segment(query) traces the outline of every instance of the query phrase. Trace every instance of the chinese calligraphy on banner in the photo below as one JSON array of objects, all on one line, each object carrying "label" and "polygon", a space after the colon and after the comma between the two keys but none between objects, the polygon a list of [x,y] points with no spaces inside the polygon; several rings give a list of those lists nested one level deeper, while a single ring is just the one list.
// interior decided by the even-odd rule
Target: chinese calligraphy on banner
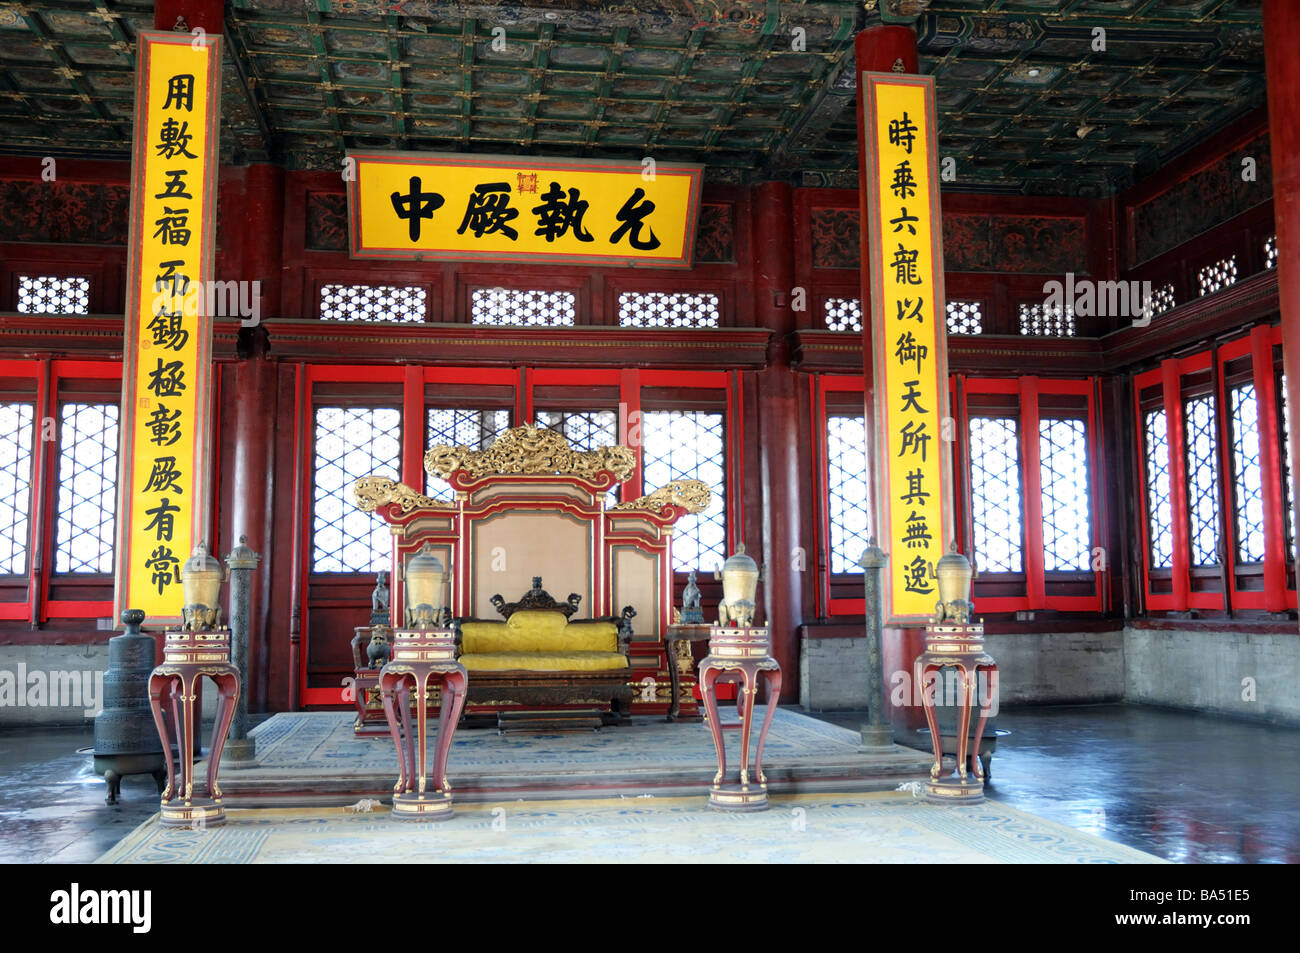
[{"label": "chinese calligraphy on banner", "polygon": [[348,154],[352,165],[348,187],[350,251],[353,258],[407,258],[425,260],[575,261],[598,265],[690,268],[693,249],[703,167],[659,162],[650,170],[640,162],[383,152]]},{"label": "chinese calligraphy on banner", "polygon": [[889,562],[883,596],[885,624],[918,624],[931,618],[938,600],[937,584],[930,574],[943,553],[951,531],[950,434],[944,434],[948,403],[941,237],[932,77],[864,72],[866,217],[874,362],[878,528]]},{"label": "chinese calligraphy on banner", "polygon": [[171,33],[141,33],[138,38],[138,65],[123,385],[115,602],[118,612],[126,608],[144,609],[150,624],[178,621],[183,600],[178,572],[197,542],[206,541],[210,442],[211,322],[200,302],[211,275],[216,189],[220,56],[219,38]]}]

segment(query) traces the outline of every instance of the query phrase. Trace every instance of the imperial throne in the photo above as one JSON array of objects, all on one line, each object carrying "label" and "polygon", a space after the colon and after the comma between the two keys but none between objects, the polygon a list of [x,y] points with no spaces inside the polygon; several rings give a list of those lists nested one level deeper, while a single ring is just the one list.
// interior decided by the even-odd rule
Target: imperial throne
[{"label": "imperial throne", "polygon": [[[459,659],[469,672],[466,720],[490,719],[502,727],[556,725],[598,727],[630,713],[663,714],[670,708],[672,684],[663,639],[671,620],[672,584],[671,542],[673,525],[682,515],[703,512],[712,496],[708,486],[698,480],[678,480],[637,499],[616,503],[609,500],[615,485],[629,479],[636,463],[633,451],[623,445],[577,452],[558,431],[526,425],[510,429],[485,450],[445,445],[434,446],[424,457],[426,472],[452,485],[454,501],[438,501],[383,476],[365,477],[354,484],[354,498],[361,509],[378,514],[390,524],[393,537],[392,603],[396,619],[404,612],[405,592],[401,569],[427,543],[450,572],[448,603],[459,634]],[[678,688],[685,703],[693,704],[691,678]],[[541,585],[541,577],[567,600],[558,603]],[[501,594],[525,593],[512,604]],[[580,607],[589,607],[590,617],[579,618]]]}]

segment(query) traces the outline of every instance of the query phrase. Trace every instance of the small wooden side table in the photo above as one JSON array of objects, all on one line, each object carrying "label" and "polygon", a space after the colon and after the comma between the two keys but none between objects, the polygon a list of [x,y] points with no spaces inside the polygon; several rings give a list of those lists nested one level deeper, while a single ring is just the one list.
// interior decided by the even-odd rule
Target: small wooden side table
[{"label": "small wooden side table", "polygon": [[[379,682],[390,733],[397,750],[400,771],[393,795],[393,817],[444,821],[453,816],[451,789],[446,776],[447,758],[466,697],[467,671],[456,659],[455,635],[449,628],[428,630],[395,630],[391,659],[380,672]],[[440,711],[431,790],[427,780],[427,702],[429,681],[436,678],[440,685]],[[411,690],[415,692],[415,726],[411,724]]]},{"label": "small wooden side table", "polygon": [[[671,699],[666,721],[675,722],[681,715],[681,665],[689,660],[689,664],[693,666],[694,661],[689,652],[689,645],[696,642],[709,640],[712,625],[704,623],[680,623],[667,626],[665,634],[665,649],[671,684]],[[701,717],[698,711],[683,717],[692,719]],[[680,648],[687,645],[687,652],[683,654]]]},{"label": "small wooden side table", "polygon": [[[160,824],[169,827],[209,827],[224,824],[226,819],[217,777],[220,760],[235,713],[241,687],[238,668],[231,663],[230,629],[207,631],[170,630],[164,634],[164,662],[152,671],[148,684],[151,710],[163,747],[167,770],[167,784],[161,795]],[[195,711],[198,679],[208,676],[216,683],[219,693],[215,723],[208,759],[205,794],[196,795],[193,774],[195,732],[200,726],[201,713]],[[174,739],[177,746],[178,770],[172,755],[170,742]]]},{"label": "small wooden side table", "polygon": [[[984,799],[984,780],[979,759],[970,756],[970,724],[978,693],[978,676],[980,671],[986,672],[990,692],[996,690],[997,665],[994,659],[984,651],[984,629],[982,625],[958,624],[929,624],[924,629],[924,650],[914,663],[913,683],[921,688],[922,700],[935,758],[926,790],[926,799],[948,803],[978,803]],[[937,722],[933,687],[928,687],[925,680],[931,671],[937,673],[944,667],[953,667],[957,670],[958,706],[956,733],[956,773],[945,775],[942,768],[943,742]],[[981,707],[975,736],[977,748],[990,710]]]},{"label": "small wooden side table", "polygon": [[[780,664],[771,656],[768,628],[755,627],[715,626],[710,629],[709,655],[701,661],[699,669],[702,694],[719,764],[709,795],[709,808],[721,811],[758,811],[768,809],[766,777],[762,770],[762,756],[767,734],[776,709],[782,682]],[[737,701],[739,723],[722,724],[719,718],[715,686],[719,680],[735,680],[737,674],[742,685]],[[749,748],[758,681],[761,676],[767,683],[767,709],[759,735],[753,773],[749,772]],[[741,731],[740,761],[737,776],[729,779],[723,730]]]}]

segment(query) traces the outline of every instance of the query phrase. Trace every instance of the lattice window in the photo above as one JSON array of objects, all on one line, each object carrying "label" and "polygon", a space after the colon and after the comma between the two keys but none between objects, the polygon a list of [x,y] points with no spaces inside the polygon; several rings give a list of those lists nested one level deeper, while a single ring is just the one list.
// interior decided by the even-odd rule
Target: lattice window
[{"label": "lattice window", "polygon": [[1073,307],[1041,303],[1022,303],[1019,307],[1020,334],[1028,336],[1075,336],[1075,318]]},{"label": "lattice window", "polygon": [[89,313],[89,279],[82,277],[34,276],[19,275],[18,282],[17,312],[27,314],[79,314],[84,315]]},{"label": "lattice window", "polygon": [[1209,395],[1186,400],[1184,406],[1185,424],[1188,508],[1190,527],[1190,561],[1193,566],[1210,566],[1219,564],[1219,499],[1215,410],[1213,398]]},{"label": "lattice window", "polygon": [[0,403],[0,574],[20,575],[26,571],[29,540],[29,516],[32,504],[31,493],[34,406],[29,403]]},{"label": "lattice window", "polygon": [[1176,305],[1175,290],[1171,282],[1156,288],[1152,292],[1150,306],[1151,316],[1159,315],[1173,309]]},{"label": "lattice window", "polygon": [[388,526],[376,515],[359,510],[352,498],[352,485],[359,478],[373,474],[396,478],[400,475],[401,413],[395,408],[318,406],[315,410],[312,571],[319,573],[341,572],[366,573],[391,568],[392,543]]},{"label": "lattice window", "polygon": [[1045,571],[1084,571],[1090,569],[1091,527],[1086,426],[1084,420],[1069,418],[1041,418],[1039,424],[1040,480],[1042,492],[1042,524]]},{"label": "lattice window", "polygon": [[862,332],[862,315],[861,298],[851,298],[829,297],[824,300],[824,318],[827,329],[834,331],[847,331]]},{"label": "lattice window", "polygon": [[1237,280],[1238,272],[1235,255],[1204,267],[1198,272],[1198,283],[1201,296],[1214,293],[1233,284]]},{"label": "lattice window", "polygon": [[1277,236],[1274,235],[1267,238],[1264,244],[1265,269],[1275,268],[1277,260]]},{"label": "lattice window", "polygon": [[949,334],[956,334],[977,335],[983,333],[982,316],[982,303],[977,301],[961,301],[949,300],[946,305],[947,330]]},{"label": "lattice window", "polygon": [[498,288],[482,288],[471,291],[471,321],[476,325],[554,327],[575,325],[576,317],[576,293],[568,291],[522,290]]},{"label": "lattice window", "polygon": [[[505,409],[480,410],[474,409],[428,407],[426,411],[426,449],[439,445],[467,446],[476,449],[485,449],[510,426],[510,412]],[[426,494],[437,499],[452,501],[454,497],[454,490],[445,480],[426,474]]]},{"label": "lattice window", "polygon": [[865,417],[859,416],[827,416],[827,464],[831,559],[831,573],[861,573],[858,562],[872,535],[868,498]]},{"label": "lattice window", "polygon": [[588,451],[618,444],[618,414],[614,411],[538,411],[536,416],[538,425],[560,431],[575,450]]},{"label": "lattice window", "polygon": [[119,409],[116,404],[65,403],[60,406],[59,473],[55,543],[55,573],[109,574],[114,570],[116,500],[118,466]]},{"label": "lattice window", "polygon": [[972,417],[970,421],[970,471],[974,544],[980,572],[1021,572],[1023,567],[1022,489],[1019,452],[1018,419],[1011,417]]},{"label": "lattice window", "polygon": [[674,479],[690,478],[704,481],[713,492],[707,511],[697,515],[686,515],[675,524],[672,545],[675,571],[712,570],[726,558],[726,481],[724,417],[722,413],[673,411],[669,412],[648,411],[643,414],[642,425],[644,486],[646,493],[660,488]]},{"label": "lattice window", "polygon": [[624,292],[619,294],[618,305],[619,322],[622,327],[716,328],[720,324],[719,296],[711,293]]},{"label": "lattice window", "polygon": [[427,290],[420,286],[356,285],[327,284],[320,287],[320,316],[322,320],[365,322],[424,322],[426,313]]},{"label": "lattice window", "polygon": [[1229,392],[1231,423],[1237,561],[1244,563],[1262,562],[1264,556],[1264,502],[1260,459],[1259,421],[1256,391],[1253,384],[1244,384],[1232,388]]},{"label": "lattice window", "polygon": [[1150,543],[1150,566],[1157,569],[1171,568],[1173,563],[1172,505],[1171,482],[1169,466],[1169,448],[1166,412],[1162,409],[1146,411],[1143,423],[1147,485],[1147,514]]}]

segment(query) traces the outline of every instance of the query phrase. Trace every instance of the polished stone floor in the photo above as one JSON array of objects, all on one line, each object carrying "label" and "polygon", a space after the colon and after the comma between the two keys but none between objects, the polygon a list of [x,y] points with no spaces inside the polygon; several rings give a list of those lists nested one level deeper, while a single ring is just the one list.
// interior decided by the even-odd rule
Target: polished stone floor
[{"label": "polished stone floor", "polygon": [[[1021,809],[1176,862],[1300,862],[1300,731],[1187,713],[1114,705],[1003,710],[997,724],[1014,732],[1001,741],[993,762],[989,796]],[[88,862],[100,856],[157,809],[156,788],[148,775],[125,778],[119,806],[104,805],[104,782],[91,772],[91,758],[76,751],[92,742],[89,728],[0,732],[0,862]],[[861,713],[837,713],[818,716],[853,728],[862,723]]]},{"label": "polished stone floor", "polygon": [[[1224,719],[1208,715],[1123,705],[1003,709],[996,725],[1014,733],[1000,741],[991,766],[987,797],[1178,863],[1300,862],[1300,729]],[[861,725],[864,713],[812,713],[845,727]]]}]

